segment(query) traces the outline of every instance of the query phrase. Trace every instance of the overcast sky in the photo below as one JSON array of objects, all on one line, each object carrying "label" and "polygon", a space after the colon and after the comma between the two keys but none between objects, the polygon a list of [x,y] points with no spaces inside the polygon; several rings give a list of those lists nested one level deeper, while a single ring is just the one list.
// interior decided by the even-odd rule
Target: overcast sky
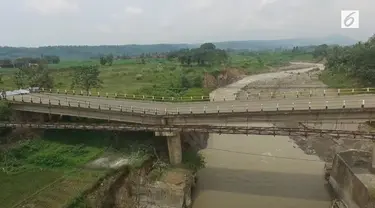
[{"label": "overcast sky", "polygon": [[[314,37],[335,34],[342,34],[360,40],[365,40],[375,32],[374,16],[375,12],[375,0],[105,0],[0,0],[0,16],[2,23],[0,38],[0,45],[23,46],[58,45],[141,44],[158,43],[197,43],[209,41],[243,40],[256,39],[276,39],[298,37]],[[342,9],[360,10],[360,29],[341,29],[340,17]]]}]

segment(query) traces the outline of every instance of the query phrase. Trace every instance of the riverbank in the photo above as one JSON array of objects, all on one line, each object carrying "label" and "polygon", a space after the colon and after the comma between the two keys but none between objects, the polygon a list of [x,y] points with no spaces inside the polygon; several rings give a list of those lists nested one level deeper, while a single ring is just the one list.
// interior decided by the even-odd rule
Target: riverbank
[{"label": "riverbank", "polygon": [[[143,204],[159,201],[160,206],[177,204],[176,200],[186,204],[191,203],[190,191],[194,183],[194,172],[204,166],[204,160],[194,149],[184,145],[183,164],[177,167],[169,165],[167,143],[164,137],[156,138],[152,132],[122,132],[67,130],[47,130],[36,132],[26,140],[21,140],[6,148],[2,148],[0,152],[0,183],[2,187],[0,194],[0,202],[3,207],[75,207],[79,204],[86,207],[106,207],[106,203],[114,203],[113,207],[125,207],[138,200],[138,196],[145,198]],[[167,197],[157,195],[165,192],[169,193]],[[124,199],[122,193],[128,193],[128,198]],[[133,184],[138,181],[142,182],[137,185]],[[94,198],[98,201],[89,200]],[[184,207],[182,205],[174,207]]]}]

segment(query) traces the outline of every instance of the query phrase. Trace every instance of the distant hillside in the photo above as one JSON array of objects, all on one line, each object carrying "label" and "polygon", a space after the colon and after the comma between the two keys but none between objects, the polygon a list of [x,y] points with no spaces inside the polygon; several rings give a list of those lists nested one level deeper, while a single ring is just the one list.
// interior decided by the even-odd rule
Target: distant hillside
[{"label": "distant hillside", "polygon": [[296,46],[305,46],[325,44],[330,45],[352,45],[359,41],[357,41],[347,37],[338,35],[327,36],[329,37],[317,38],[306,38],[292,39],[270,40],[259,40],[237,41],[233,41],[219,42],[214,44],[218,47],[224,49],[228,48],[238,50],[265,50],[279,48],[292,48]]},{"label": "distant hillside", "polygon": [[[39,57],[42,55],[55,55],[60,56],[61,59],[89,59],[93,57],[97,57],[101,54],[107,54],[112,53],[115,55],[137,56],[143,53],[162,53],[177,50],[183,48],[193,48],[198,46],[200,44],[154,44],[152,45],[128,45],[106,46],[54,46],[33,48],[7,47],[0,47],[0,59],[8,58],[13,59],[20,57]],[[350,45],[356,43],[357,41],[343,36],[335,35],[324,37],[325,38],[311,38],[272,40],[259,40],[237,41],[232,41],[218,42],[214,43],[217,47],[223,49],[246,50],[268,50],[278,48],[291,48],[295,46],[303,46],[324,44],[329,44]]]}]

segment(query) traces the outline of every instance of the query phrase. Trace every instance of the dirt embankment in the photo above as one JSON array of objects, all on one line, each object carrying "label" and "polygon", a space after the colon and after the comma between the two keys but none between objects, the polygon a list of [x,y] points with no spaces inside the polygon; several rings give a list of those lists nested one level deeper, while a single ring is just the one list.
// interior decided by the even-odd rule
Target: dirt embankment
[{"label": "dirt embankment", "polygon": [[[226,68],[216,73],[207,73],[204,75],[204,79],[203,84],[204,88],[213,89],[223,87],[236,82],[237,81],[243,78],[248,74],[244,69],[232,68]],[[270,67],[265,71],[270,72],[277,72],[291,70],[296,70],[306,68],[306,65],[302,64],[294,64],[290,65],[276,68],[272,67]]]},{"label": "dirt embankment", "polygon": [[157,208],[182,208],[189,207],[191,203],[191,190],[194,184],[194,178],[192,173],[185,169],[172,168],[164,171],[157,179],[153,178],[152,173],[155,164],[153,160],[148,160],[139,168],[127,166],[114,170],[92,187],[85,192],[77,202],[77,203],[70,206],[72,208],[78,205],[90,208],[144,208],[148,207]]},{"label": "dirt embankment", "polygon": [[[319,71],[311,71],[307,73],[292,73],[287,78],[279,79],[272,79],[265,81],[260,81],[254,82],[248,85],[237,95],[239,99],[248,99],[245,97],[249,95],[249,99],[258,99],[258,94],[260,93],[264,96],[271,98],[271,94],[275,96],[278,99],[282,98],[283,94],[285,93],[289,95],[294,94],[298,91],[299,93],[299,97],[308,97],[310,93],[308,87],[314,88],[315,87],[324,87],[325,85],[319,81]],[[295,136],[289,137],[307,154],[313,154],[318,156],[325,161],[331,161],[336,152],[349,149],[357,149],[366,151],[370,151],[372,147],[372,142],[368,140],[364,140],[358,137],[354,141],[352,138],[341,136],[338,138],[328,135],[314,135],[316,136],[302,137]],[[366,131],[366,125],[353,121],[353,123],[348,123],[348,121],[337,121],[337,123],[333,123],[309,124],[296,122],[292,120],[283,124],[274,124],[281,127],[289,127],[294,128],[298,127],[313,128],[336,129]]]},{"label": "dirt embankment", "polygon": [[205,88],[211,89],[215,89],[219,87],[225,86],[229,84],[233,83],[246,76],[246,72],[244,70],[235,68],[228,68],[220,71],[217,75],[215,74],[205,73],[204,77],[203,86]]}]

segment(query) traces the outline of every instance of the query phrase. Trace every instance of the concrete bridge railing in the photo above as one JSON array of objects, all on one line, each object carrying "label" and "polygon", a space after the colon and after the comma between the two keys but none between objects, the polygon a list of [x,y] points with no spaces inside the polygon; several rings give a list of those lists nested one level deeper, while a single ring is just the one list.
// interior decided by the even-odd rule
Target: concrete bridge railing
[{"label": "concrete bridge railing", "polygon": [[335,191],[341,199],[348,207],[353,208],[369,208],[375,207],[375,202],[374,198],[375,186],[371,181],[375,179],[375,176],[370,173],[368,169],[369,169],[371,162],[371,153],[354,150],[350,150],[336,154],[332,166],[332,172],[331,170],[329,181]]}]

